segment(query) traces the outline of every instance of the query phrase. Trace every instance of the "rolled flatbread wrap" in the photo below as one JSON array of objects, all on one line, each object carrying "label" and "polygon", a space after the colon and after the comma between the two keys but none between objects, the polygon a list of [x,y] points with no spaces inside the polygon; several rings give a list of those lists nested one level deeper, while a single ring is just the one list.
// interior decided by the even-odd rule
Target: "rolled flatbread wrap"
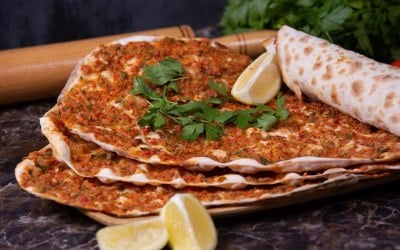
[{"label": "rolled flatbread wrap", "polygon": [[327,41],[310,35],[287,26],[283,26],[277,33],[276,42],[277,57],[284,82],[300,99],[303,93],[313,99],[317,99],[363,122],[400,136],[400,68],[375,61],[362,55],[330,43]]}]

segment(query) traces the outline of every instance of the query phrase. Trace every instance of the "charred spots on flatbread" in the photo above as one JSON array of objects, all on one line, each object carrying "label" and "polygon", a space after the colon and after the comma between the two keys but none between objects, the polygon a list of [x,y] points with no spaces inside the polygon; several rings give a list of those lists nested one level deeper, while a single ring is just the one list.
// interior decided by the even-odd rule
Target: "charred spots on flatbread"
[{"label": "charred spots on flatbread", "polygon": [[317,81],[315,77],[312,77],[311,82],[311,83],[314,87],[315,85],[316,87]]},{"label": "charred spots on flatbread", "polygon": [[299,70],[298,74],[299,72],[299,76],[303,76],[304,72],[305,71],[303,67],[300,67]]},{"label": "charred spots on flatbread", "polygon": [[331,62],[333,59],[333,57],[331,55],[327,57],[329,58],[326,59],[327,62]]},{"label": "charred spots on flatbread", "polygon": [[332,100],[334,104],[339,105],[340,105],[339,95],[338,94],[336,85],[332,85],[331,92],[331,100]]},{"label": "charred spots on flatbread", "polygon": [[306,46],[303,50],[303,51],[306,56],[310,55],[313,51],[313,47],[311,46]]},{"label": "charred spots on flatbread", "polygon": [[286,54],[285,59],[285,65],[290,65],[292,59],[290,54],[288,54],[290,53]]},{"label": "charred spots on flatbread", "polygon": [[351,83],[351,93],[353,97],[357,97],[358,98],[362,96],[364,90],[363,87],[363,81],[361,80],[356,80]]},{"label": "charred spots on flatbread", "polygon": [[[382,124],[381,128],[400,136],[400,127],[394,125],[390,120],[390,116],[398,112],[393,107],[400,104],[399,96],[400,90],[400,73],[399,68],[395,68],[387,64],[378,62],[357,53],[348,50],[320,38],[309,35],[304,32],[296,30],[287,26],[283,26],[278,32],[277,37],[279,41],[277,49],[278,60],[286,57],[288,53],[292,55],[299,53],[305,57],[299,62],[286,65],[282,69],[283,80],[288,84],[288,87],[297,93],[303,92],[308,95],[315,97],[329,105],[334,106],[343,112],[363,122],[369,123],[378,126]],[[284,33],[289,34],[297,40],[297,47],[294,43],[289,44],[289,50],[283,50],[279,45],[283,46],[289,42],[280,34]],[[396,94],[393,100],[393,105],[387,102],[385,108],[385,97],[393,90]],[[341,101],[338,105],[336,95],[332,90],[332,85],[336,85],[337,95]],[[306,43],[300,43],[304,36],[308,38]],[[301,66],[306,69],[307,74],[302,74]],[[353,108],[357,108],[360,112],[352,113]],[[296,85],[296,80],[300,80],[301,85]],[[384,114],[379,113],[380,110],[385,110]],[[368,111],[368,105],[373,107]],[[380,120],[379,124],[376,120]]]},{"label": "charred spots on flatbread", "polygon": [[394,124],[399,124],[400,122],[400,115],[398,114],[394,114],[390,117],[390,121]]},{"label": "charred spots on flatbread", "polygon": [[373,77],[374,80],[380,83],[384,83],[392,81],[400,81],[400,76],[396,76],[388,74],[379,74],[381,75],[377,75]]},{"label": "charred spots on flatbread", "polygon": [[313,66],[313,70],[317,71],[318,70],[322,67],[322,62],[317,60],[314,64]]},{"label": "charred spots on flatbread", "polygon": [[369,94],[370,96],[374,94],[376,92],[379,85],[377,82],[374,82],[371,87]]},{"label": "charred spots on flatbread", "polygon": [[300,37],[298,41],[301,43],[308,43],[310,39],[311,38],[307,35],[303,35],[305,36]]},{"label": "charred spots on flatbread", "polygon": [[289,47],[289,44],[285,44],[284,46],[284,50],[287,51],[288,51]]},{"label": "charred spots on flatbread", "polygon": [[322,75],[322,79],[325,80],[329,80],[333,78],[332,66],[330,65],[326,65],[324,74]]},{"label": "charred spots on flatbread", "polygon": [[327,41],[323,41],[317,45],[321,48],[325,48],[329,47],[329,43]]},{"label": "charred spots on flatbread", "polygon": [[348,74],[352,74],[356,72],[362,68],[363,63],[358,61],[348,61],[347,64],[349,65],[349,69]]},{"label": "charred spots on flatbread", "polygon": [[384,108],[388,109],[389,108],[393,107],[394,103],[393,104],[396,93],[392,91],[392,92],[389,93],[385,98],[384,104]]}]

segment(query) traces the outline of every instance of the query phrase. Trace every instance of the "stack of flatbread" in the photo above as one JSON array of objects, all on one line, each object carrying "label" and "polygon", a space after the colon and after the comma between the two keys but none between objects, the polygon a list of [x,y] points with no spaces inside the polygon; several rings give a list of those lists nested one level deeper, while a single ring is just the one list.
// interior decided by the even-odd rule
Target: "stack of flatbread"
[{"label": "stack of flatbread", "polygon": [[[179,192],[190,192],[208,207],[248,206],[254,204],[271,204],[280,198],[304,195],[311,196],[324,188],[333,192],[362,181],[396,175],[400,167],[400,69],[380,63],[284,25],[278,32],[275,42],[278,61],[285,86],[281,89],[290,116],[268,131],[252,127],[242,129],[233,125],[225,127],[224,135],[220,139],[210,140],[202,136],[191,142],[180,137],[182,126],[169,121],[162,128],[154,129],[139,124],[149,105],[143,96],[132,94],[134,78],[143,74],[143,67],[155,64],[170,57],[180,62],[185,74],[176,81],[178,92],[170,94],[169,99],[178,102],[188,100],[203,100],[218,95],[208,84],[210,80],[222,83],[230,90],[237,78],[252,60],[248,56],[235,53],[206,39],[186,39],[140,36],[128,38],[98,47],[81,60],[72,73],[55,106],[40,119],[43,134],[49,139],[49,146],[28,155],[16,168],[16,178],[23,189],[40,197],[89,211],[96,211],[119,217],[131,217],[157,213],[170,197]],[[221,107],[227,110],[249,109],[249,106],[230,100]],[[266,105],[275,108],[276,102],[272,101]]]}]

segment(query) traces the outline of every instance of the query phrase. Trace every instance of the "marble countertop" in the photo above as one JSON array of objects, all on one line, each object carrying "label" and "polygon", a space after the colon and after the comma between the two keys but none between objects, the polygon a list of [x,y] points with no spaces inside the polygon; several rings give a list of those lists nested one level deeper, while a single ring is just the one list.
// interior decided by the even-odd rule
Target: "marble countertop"
[{"label": "marble countertop", "polygon": [[[218,249],[357,249],[400,249],[400,182],[393,182],[376,187],[341,196],[273,210],[244,215],[239,215],[215,220],[218,233]],[[38,118],[43,114],[54,104],[55,100],[49,100],[32,103],[13,105],[0,107],[0,245],[0,249],[97,249],[95,233],[104,226],[82,215],[78,210],[49,201],[37,198],[21,190],[17,184],[14,175],[14,168],[21,159],[31,151],[37,150],[47,144],[47,140],[41,135]]]}]

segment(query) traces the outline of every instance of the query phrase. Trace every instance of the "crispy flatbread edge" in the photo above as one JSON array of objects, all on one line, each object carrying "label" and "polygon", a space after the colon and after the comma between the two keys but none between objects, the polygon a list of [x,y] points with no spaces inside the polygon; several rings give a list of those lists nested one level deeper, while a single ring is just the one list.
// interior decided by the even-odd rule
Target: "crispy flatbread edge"
[{"label": "crispy flatbread edge", "polygon": [[[147,184],[156,185],[162,185],[160,184],[170,185],[176,188],[182,188],[187,186],[200,187],[205,187],[210,186],[231,189],[236,189],[243,188],[249,185],[264,185],[261,183],[254,183],[246,181],[240,174],[229,174],[221,175],[224,181],[216,183],[193,183],[186,181],[181,177],[168,182],[155,179],[149,179],[145,174],[135,174],[128,176],[120,176],[113,173],[110,168],[104,167],[96,174],[92,176],[85,175],[79,172],[74,165],[73,161],[71,159],[71,153],[69,145],[63,140],[64,136],[48,115],[39,119],[40,121],[42,132],[49,141],[53,152],[53,156],[59,161],[64,163],[69,167],[77,174],[83,177],[88,177],[90,178],[95,177],[105,183],[119,181],[132,183],[138,185],[143,185]],[[282,180],[280,182],[290,182],[294,183],[299,181],[300,176],[289,175]],[[56,112],[56,106],[48,112]],[[138,162],[137,164],[147,165],[147,163]],[[278,182],[271,182],[267,184],[277,184]],[[164,166],[167,168],[171,166]]]},{"label": "crispy flatbread edge", "polygon": [[215,168],[228,168],[237,173],[250,174],[254,174],[263,171],[270,171],[287,173],[294,172],[300,172],[315,171],[332,168],[344,167],[361,164],[368,164],[387,161],[392,159],[381,159],[375,160],[367,158],[356,158],[352,159],[346,158],[325,158],[309,156],[300,157],[264,165],[253,159],[247,158],[243,158],[227,162],[219,162],[207,157],[192,157],[178,164],[176,161],[161,161],[157,156],[153,156],[147,159],[133,157],[121,149],[109,144],[104,143],[96,139],[93,133],[83,133],[78,130],[72,129],[71,132],[76,134],[87,141],[92,141],[106,150],[114,152],[122,156],[150,164],[171,165],[178,165],[184,167],[189,170],[196,171],[210,171]]},{"label": "crispy flatbread edge", "polygon": [[73,129],[69,131],[74,133],[83,139],[94,143],[108,151],[114,152],[121,156],[149,164],[157,164],[169,166],[181,166],[193,171],[210,171],[216,168],[228,168],[237,173],[248,174],[255,174],[263,171],[284,172],[282,173],[315,171],[332,168],[344,167],[361,164],[369,164],[377,162],[383,162],[387,159],[374,160],[366,158],[357,158],[353,159],[345,158],[325,158],[310,156],[300,157],[264,165],[253,159],[247,158],[243,158],[227,162],[219,162],[207,157],[193,157],[178,164],[175,162],[168,162],[162,161],[156,156],[146,159],[133,157],[121,149],[109,144],[97,140],[94,134],[83,133],[78,130]]},{"label": "crispy flatbread edge", "polygon": [[[240,200],[219,200],[207,202],[202,202],[203,205],[207,207],[219,207],[237,205],[244,205],[262,201],[266,202],[268,201],[273,202],[274,199],[282,197],[289,197],[295,194],[304,193],[312,194],[313,190],[328,189],[333,189],[355,184],[361,180],[365,179],[376,178],[386,175],[390,173],[385,173],[381,174],[366,175],[360,174],[343,174],[319,183],[308,184],[295,188],[291,191],[277,194],[266,193],[257,198],[244,198]],[[61,204],[82,209],[87,209],[94,211],[102,212],[102,211],[75,204],[71,204],[61,200],[54,196],[38,192],[32,187],[23,187],[21,177],[27,167],[34,165],[36,164],[28,158],[26,158],[17,165],[15,169],[15,173],[16,179],[22,189],[38,197],[54,201]],[[110,212],[110,214],[120,217],[127,217],[149,215],[158,213],[161,209],[156,209],[153,211],[143,211],[134,209],[122,214],[118,214]]]},{"label": "crispy flatbread edge", "polygon": [[[29,166],[35,165],[35,164],[32,160],[28,159],[25,159],[18,163],[15,169],[15,175],[17,182],[21,188],[22,189],[31,194],[37,197],[48,200],[51,200],[60,204],[68,206],[82,209],[83,207],[71,205],[66,202],[62,201],[59,199],[57,199],[57,197],[41,193],[36,191],[34,187],[24,187],[22,184],[22,180],[21,178],[26,168]],[[133,214],[136,216],[140,216],[150,214],[148,213],[137,210],[133,210],[129,212]],[[96,210],[91,210],[94,211]]]},{"label": "crispy flatbread edge", "polygon": [[247,158],[243,158],[227,162],[219,162],[207,157],[193,157],[179,163],[172,161],[163,161],[156,155],[146,159],[142,158],[134,157],[122,149],[98,140],[92,133],[82,133],[79,129],[73,128],[69,131],[78,135],[78,136],[87,141],[91,141],[106,150],[114,152],[121,156],[133,159],[144,163],[176,166],[178,165],[184,167],[189,170],[196,171],[209,171],[215,168],[228,168],[237,173],[248,174],[253,174],[264,171],[270,171],[287,173],[294,172],[300,172],[315,171],[332,168],[338,168],[361,164],[367,164],[389,162],[396,160],[400,158],[400,153],[396,154],[388,155],[383,154],[381,159],[359,158],[327,158],[308,156],[300,157],[268,164],[264,165],[253,159]]},{"label": "crispy flatbread edge", "polygon": [[[109,183],[117,181],[132,183],[138,185],[143,185],[147,184],[156,185],[170,185],[176,188],[182,188],[187,186],[198,187],[218,187],[230,189],[239,189],[248,186],[282,184],[297,185],[303,181],[310,180],[314,180],[320,178],[330,178],[337,175],[347,173],[356,173],[360,171],[356,169],[352,170],[343,168],[331,168],[324,171],[324,172],[313,175],[303,175],[299,172],[291,172],[286,174],[283,178],[263,183],[264,182],[255,182],[247,181],[241,174],[230,174],[220,175],[224,181],[212,183],[202,182],[204,183],[192,183],[180,177],[170,181],[165,181],[154,179],[150,179],[144,174],[135,174],[127,176],[120,176],[113,173],[110,168],[104,167],[99,172],[94,175],[84,175],[76,169],[72,160],[71,159],[71,152],[68,144],[64,140],[64,135],[57,127],[49,116],[41,117],[40,121],[42,132],[49,141],[53,152],[53,156],[59,161],[64,163],[69,167],[77,174],[83,177],[91,178],[95,177],[105,183]],[[366,169],[365,172],[377,171],[372,167],[371,169]],[[51,110],[48,112],[57,112],[57,106]],[[138,162],[137,164],[141,164],[145,165],[147,164]]]},{"label": "crispy flatbread edge", "polygon": [[[136,174],[128,176],[119,176],[115,174],[108,168],[104,168],[94,176],[82,175],[75,167],[71,159],[71,152],[68,144],[64,141],[62,133],[48,116],[40,118],[40,121],[42,132],[49,141],[55,158],[59,161],[64,163],[69,167],[77,174],[83,177],[95,177],[105,183],[109,183],[115,181],[129,182],[138,185],[150,184],[155,185],[165,184],[173,186],[176,188],[182,188],[186,186],[203,187],[212,186],[233,189],[245,188],[248,185],[256,185],[255,183],[246,182],[246,181],[240,174],[231,174],[222,176],[220,177],[225,177],[223,182],[217,183],[204,183],[192,184],[185,181],[184,179],[180,178],[170,182],[161,181],[153,179],[148,179],[144,174]],[[289,174],[282,180],[278,182],[272,182],[267,184],[275,184],[283,182],[291,182],[293,183],[298,182],[301,176],[293,173],[294,174]],[[55,107],[49,112],[56,112],[56,107]],[[147,164],[145,163],[137,163],[140,164]],[[262,185],[264,184],[257,184]]]},{"label": "crispy flatbread edge", "polygon": [[[254,213],[258,213],[280,208],[302,204],[319,200],[332,198],[368,189],[395,181],[400,179],[400,173],[392,174],[378,178],[364,179],[352,185],[348,185],[333,189],[327,189],[319,188],[318,190],[294,194],[290,196],[277,198],[272,201],[267,200],[250,204],[225,206],[221,207],[213,207],[207,208],[208,213],[215,219],[229,218],[235,216],[239,216]],[[158,214],[147,215],[135,217],[119,217],[109,214],[101,212],[79,209],[79,211],[88,217],[104,225],[108,226],[125,224],[156,217]]]}]

